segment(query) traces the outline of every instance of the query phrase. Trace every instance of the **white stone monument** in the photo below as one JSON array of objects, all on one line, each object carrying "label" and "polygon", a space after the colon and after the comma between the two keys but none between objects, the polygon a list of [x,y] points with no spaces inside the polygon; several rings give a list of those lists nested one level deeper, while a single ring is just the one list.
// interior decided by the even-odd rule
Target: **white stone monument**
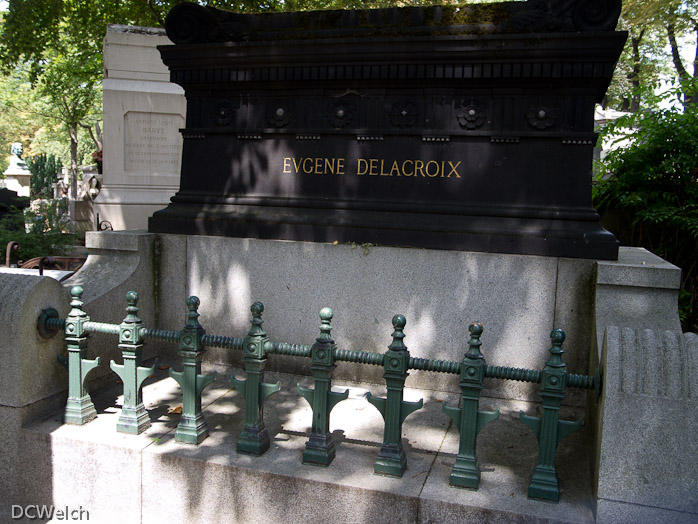
[{"label": "white stone monument", "polygon": [[22,159],[23,149],[22,143],[16,142],[12,144],[10,163],[8,167],[4,172],[5,180],[5,187],[10,190],[16,192],[19,197],[30,195],[30,180],[31,174],[24,160]]},{"label": "white stone monument", "polygon": [[148,216],[169,204],[169,199],[179,188],[182,139],[179,129],[185,125],[186,101],[181,88],[169,82],[169,72],[162,62],[156,46],[172,43],[161,29],[117,25],[109,25],[104,42],[104,80],[103,84],[104,130],[103,187],[94,205],[101,221],[109,221],[115,230],[130,229],[146,229]]}]

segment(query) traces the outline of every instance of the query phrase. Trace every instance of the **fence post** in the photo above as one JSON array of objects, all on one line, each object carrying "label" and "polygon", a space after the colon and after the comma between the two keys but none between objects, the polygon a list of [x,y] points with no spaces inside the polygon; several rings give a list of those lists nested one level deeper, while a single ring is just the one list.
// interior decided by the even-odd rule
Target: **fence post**
[{"label": "fence post", "polygon": [[279,391],[281,383],[269,384],[263,382],[266,360],[265,345],[269,340],[265,332],[262,328],[263,321],[261,317],[264,308],[262,302],[256,302],[250,307],[253,317],[251,321],[252,326],[243,342],[243,356],[246,375],[246,379],[242,380],[231,377],[232,386],[242,394],[245,400],[245,423],[236,445],[236,452],[260,456],[270,447],[270,438],[263,420],[263,402],[270,395]]},{"label": "fence post", "polygon": [[476,441],[477,435],[484,425],[499,417],[499,410],[493,411],[478,411],[479,400],[485,375],[486,363],[480,349],[481,344],[480,337],[483,331],[482,323],[476,322],[470,324],[469,329],[471,336],[469,343],[469,350],[464,356],[461,366],[460,376],[461,398],[461,408],[443,405],[442,409],[453,421],[459,427],[460,435],[459,452],[449,478],[449,484],[455,486],[474,489],[479,488],[480,473],[476,458]]},{"label": "fence post", "polygon": [[201,363],[205,349],[202,339],[205,331],[198,321],[198,308],[200,304],[198,297],[192,296],[187,299],[188,313],[186,323],[179,335],[179,347],[183,364],[183,372],[178,372],[170,369],[169,375],[176,380],[182,389],[183,397],[181,418],[175,433],[175,441],[197,445],[208,436],[207,424],[202,412],[201,401],[202,390],[214,380],[215,374],[201,375]]},{"label": "fence post", "polygon": [[65,331],[65,340],[67,345],[68,357],[69,385],[68,398],[64,415],[64,422],[70,424],[83,425],[96,418],[96,410],[89,394],[84,385],[87,374],[93,369],[99,365],[99,357],[93,360],[85,359],[87,348],[87,335],[83,327],[90,319],[82,309],[82,300],[83,288],[79,286],[73,286],[70,292],[72,297],[71,304],[72,309],[66,318]]},{"label": "fence post", "polygon": [[331,327],[330,323],[334,312],[329,308],[323,308],[320,312],[321,324],[320,328],[321,334],[311,348],[312,368],[314,379],[314,389],[306,388],[297,383],[297,392],[310,403],[313,413],[311,433],[303,454],[303,463],[317,465],[328,466],[335,457],[335,445],[329,430],[330,412],[336,404],[348,397],[348,389],[341,393],[331,391],[331,373],[334,368],[334,354],[336,346],[331,336]]},{"label": "fence post", "polygon": [[123,383],[124,399],[121,413],[117,422],[117,431],[132,434],[140,434],[151,426],[151,422],[142,400],[142,383],[155,372],[155,367],[146,368],[140,366],[142,357],[143,339],[141,332],[144,323],[138,316],[138,294],[134,290],[126,293],[127,307],[127,316],[119,327],[119,347],[122,351],[123,365],[116,364],[113,360],[109,363],[111,368],[120,377]]},{"label": "fence post", "polygon": [[554,329],[551,334],[552,346],[550,350],[550,356],[541,374],[541,393],[543,408],[543,418],[528,416],[521,411],[520,418],[535,434],[539,442],[539,449],[537,465],[528,489],[528,497],[558,502],[559,498],[558,480],[555,465],[556,450],[559,443],[566,435],[581,428],[582,418],[578,421],[559,421],[560,404],[564,398],[567,384],[567,377],[566,366],[562,359],[563,350],[561,346],[565,339],[565,333],[559,329]]},{"label": "fence post", "polygon": [[384,365],[384,376],[387,388],[387,398],[373,397],[369,392],[366,399],[378,409],[383,416],[385,422],[383,443],[374,467],[374,472],[381,475],[401,477],[406,469],[406,455],[402,445],[402,424],[406,417],[423,406],[423,398],[416,402],[403,401],[403,393],[409,362],[409,353],[403,342],[405,335],[403,331],[407,321],[403,315],[395,315],[392,320],[394,330],[392,335],[393,339],[385,354]]}]

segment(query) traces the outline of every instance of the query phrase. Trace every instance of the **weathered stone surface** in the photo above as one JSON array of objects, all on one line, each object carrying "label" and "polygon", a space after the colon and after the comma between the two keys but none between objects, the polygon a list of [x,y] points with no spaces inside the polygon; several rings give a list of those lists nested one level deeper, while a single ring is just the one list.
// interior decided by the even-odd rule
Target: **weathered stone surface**
[{"label": "weathered stone surface", "polygon": [[[143,231],[115,231],[113,232],[86,232],[86,245],[88,252],[88,259],[79,272],[62,283],[68,292],[72,286],[79,285],[83,288],[84,311],[95,321],[116,324],[120,324],[126,315],[126,292],[135,290],[139,295],[139,315],[147,327],[155,326],[157,322],[157,313],[162,307],[156,292],[157,270],[159,265],[156,235],[149,234]],[[112,375],[108,364],[112,359],[121,364],[122,357],[117,340],[101,335],[92,335],[88,342],[88,358],[101,357],[100,366],[91,373],[90,379]],[[143,350],[143,357],[147,359],[159,353],[157,344],[146,343]]]},{"label": "weathered stone surface", "polygon": [[57,363],[57,355],[66,355],[61,335],[47,340],[40,337],[36,329],[38,319],[43,308],[55,308],[62,319],[68,314],[68,296],[61,284],[52,278],[29,275],[4,274],[0,275],[0,301],[4,304],[0,311],[0,394],[0,405],[10,407],[21,408],[66,389],[67,374],[64,368]]},{"label": "weathered stone surface", "polygon": [[698,444],[692,436],[698,431],[698,410],[695,374],[698,360],[698,338],[695,334],[645,329],[607,327],[605,333],[602,357],[604,384],[599,406],[600,419],[595,425],[597,453],[596,459],[597,477],[595,483],[600,508],[599,522],[630,522],[633,517],[643,522],[676,512],[676,521],[695,521],[698,517]]},{"label": "weathered stone surface", "polygon": [[[332,334],[340,348],[383,353],[391,341],[391,317],[399,313],[407,317],[405,344],[413,357],[460,361],[467,350],[468,323],[478,320],[485,326],[482,350],[489,364],[540,369],[548,358],[550,331],[556,326],[580,335],[565,342],[571,372],[585,373],[589,338],[577,325],[584,317],[568,316],[562,325],[554,323],[558,260],[550,257],[454,252],[374,246],[370,247],[214,237],[190,236],[187,240],[187,280],[190,293],[201,297],[201,321],[208,333],[242,337],[249,329],[250,305],[258,300],[265,304],[264,325],[272,341],[311,344],[319,334],[319,311],[323,306],[333,307],[334,314]],[[412,371],[407,385],[432,389],[457,390],[458,376]],[[340,363],[335,376],[360,381],[383,382],[381,368]],[[512,398],[527,398],[532,390],[530,385],[516,382],[487,381],[490,394]],[[281,357],[271,357],[271,369],[308,373],[308,364]],[[239,354],[212,348],[206,358],[219,363],[233,363]]]},{"label": "weathered stone surface", "polygon": [[599,352],[602,346],[604,329],[608,326],[617,326],[641,329],[681,331],[678,313],[678,294],[681,272],[679,268],[642,248],[621,247],[618,261],[597,261],[595,309],[595,330]]}]

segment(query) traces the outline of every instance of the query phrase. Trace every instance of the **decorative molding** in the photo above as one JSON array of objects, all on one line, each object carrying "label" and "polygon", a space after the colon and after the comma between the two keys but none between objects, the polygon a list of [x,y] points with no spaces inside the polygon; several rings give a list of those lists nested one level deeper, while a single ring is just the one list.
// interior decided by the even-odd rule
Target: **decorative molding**
[{"label": "decorative molding", "polygon": [[293,111],[291,103],[285,100],[269,103],[266,112],[266,119],[269,124],[276,128],[282,128],[288,126],[293,114]]},{"label": "decorative molding", "polygon": [[[564,79],[569,78],[586,79],[611,78],[614,64],[600,61],[556,62],[522,61],[512,61],[512,63],[490,62],[438,64],[413,64],[397,66],[382,65],[376,66],[359,66],[336,64],[319,64],[313,67],[319,79],[361,81],[386,80],[438,80],[446,78],[457,80],[482,79]],[[253,68],[217,69],[197,69],[189,64],[190,69],[184,70],[174,69],[171,74],[172,82],[182,85],[199,83],[222,84],[257,82],[282,77],[288,82],[308,82],[308,67],[299,65],[258,67]]]},{"label": "decorative molding", "polygon": [[412,127],[417,123],[418,117],[417,103],[414,99],[402,98],[392,103],[389,113],[389,118],[391,123],[394,127],[405,128]]},{"label": "decorative molding", "polygon": [[549,129],[551,127],[555,125],[559,111],[557,108],[539,105],[535,106],[529,106],[526,115],[527,120],[530,126],[536,129],[541,130]]},{"label": "decorative molding", "polygon": [[355,105],[350,101],[343,97],[339,99],[332,99],[326,104],[325,111],[325,117],[329,124],[334,128],[346,128],[353,120],[355,112]]},{"label": "decorative molding", "polygon": [[580,145],[585,146],[590,145],[594,145],[596,141],[592,139],[567,138],[563,138],[565,139],[562,139],[562,144],[567,145]]},{"label": "decorative molding", "polygon": [[220,100],[214,104],[211,110],[211,117],[213,122],[216,126],[223,127],[229,126],[232,122],[234,118],[236,110],[235,105],[231,102],[227,100]]},{"label": "decorative molding", "polygon": [[485,109],[485,105],[479,100],[470,97],[470,100],[464,99],[460,100],[459,104],[455,111],[458,122],[461,127],[471,130],[481,127],[485,122],[487,118],[487,114]]}]

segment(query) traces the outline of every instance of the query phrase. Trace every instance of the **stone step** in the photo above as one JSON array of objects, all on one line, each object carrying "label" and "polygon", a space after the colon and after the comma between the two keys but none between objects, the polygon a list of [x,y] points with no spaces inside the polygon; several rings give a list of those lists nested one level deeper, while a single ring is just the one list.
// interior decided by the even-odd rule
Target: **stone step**
[{"label": "stone step", "polygon": [[[296,393],[296,382],[312,387],[311,378],[267,372],[265,382],[281,381],[281,391],[266,400],[264,419],[271,437],[271,448],[259,458],[236,453],[235,444],[243,423],[244,399],[230,387],[230,374],[243,378],[242,371],[217,367],[215,381],[204,392],[202,403],[210,434],[199,446],[175,443],[174,432],[180,416],[176,412],[181,402],[181,390],[164,368],[144,384],[143,397],[153,425],[139,436],[116,433],[116,424],[122,399],[118,383],[92,394],[99,416],[85,426],[62,425],[60,411],[22,429],[25,442],[32,504],[53,504],[57,509],[88,510],[90,523],[270,523],[459,522],[499,522],[594,523],[587,440],[583,429],[560,442],[557,463],[561,492],[559,504],[527,499],[527,488],[537,460],[537,439],[518,418],[519,409],[534,415],[539,404],[482,398],[479,409],[500,409],[500,418],[484,427],[478,438],[478,457],[482,473],[478,492],[451,487],[447,481],[458,450],[459,431],[442,412],[442,404],[457,405],[458,395],[425,390],[405,389],[405,400],[424,399],[424,408],[407,417],[402,430],[409,467],[401,479],[375,475],[372,468],[382,442],[383,418],[364,398],[366,392],[385,397],[385,389],[371,384],[334,385],[334,390],[350,389],[349,398],[336,406],[331,415],[331,429],[337,445],[336,460],[327,468],[301,464],[301,455],[309,435],[312,410]],[[561,419],[578,419],[580,412],[562,410]]]}]

